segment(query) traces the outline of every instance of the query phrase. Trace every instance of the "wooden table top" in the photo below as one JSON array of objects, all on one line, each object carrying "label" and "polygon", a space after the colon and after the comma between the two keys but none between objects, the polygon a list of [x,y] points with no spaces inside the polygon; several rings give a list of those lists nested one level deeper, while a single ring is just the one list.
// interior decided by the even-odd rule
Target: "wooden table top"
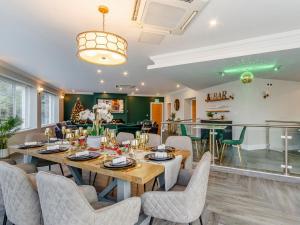
[{"label": "wooden table top", "polygon": [[[144,184],[150,181],[164,172],[164,166],[160,164],[151,163],[145,162],[139,162],[135,167],[127,169],[119,170],[111,170],[103,167],[103,161],[108,159],[110,157],[103,155],[96,159],[89,160],[85,161],[72,161],[67,159],[68,151],[67,152],[48,154],[40,154],[38,151],[46,148],[44,147],[33,148],[27,149],[20,149],[16,146],[9,146],[10,153],[18,153],[35,157],[74,167],[108,176],[128,181],[133,183],[140,184]],[[175,150],[174,155],[182,155],[183,159],[183,163],[190,155],[190,151],[184,150]]]}]

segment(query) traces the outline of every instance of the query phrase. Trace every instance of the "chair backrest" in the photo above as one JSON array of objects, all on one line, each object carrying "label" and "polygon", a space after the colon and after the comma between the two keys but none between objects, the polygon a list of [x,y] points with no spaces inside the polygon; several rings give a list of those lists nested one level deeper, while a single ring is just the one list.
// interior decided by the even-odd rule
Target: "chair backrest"
[{"label": "chair backrest", "polygon": [[117,142],[121,144],[123,141],[132,140],[134,139],[134,135],[131,133],[123,132],[119,132],[117,135],[116,140],[117,138]]},{"label": "chair backrest", "polygon": [[25,137],[25,142],[30,142],[34,141],[43,142],[47,141],[47,137],[42,133],[29,133],[31,134],[27,134]]},{"label": "chair backrest", "polygon": [[185,190],[184,193],[186,195],[185,200],[186,208],[191,210],[187,210],[187,213],[189,213],[189,218],[193,218],[193,220],[196,220],[202,213],[205,203],[208,184],[211,160],[211,153],[209,152],[204,153],[204,154],[194,170],[193,174],[190,180],[188,185]]},{"label": "chair backrest", "polygon": [[186,128],[184,124],[180,124],[181,134],[183,136],[187,136],[187,132]]},{"label": "chair backrest", "polygon": [[190,151],[190,156],[186,159],[185,164],[185,168],[188,169],[192,169],[193,155],[193,150],[192,141],[190,137],[186,136],[169,136],[166,141],[165,145],[173,147],[177,149],[186,150]]},{"label": "chair backrest", "polygon": [[147,145],[147,146],[152,147],[153,147],[157,146],[161,144],[161,139],[160,135],[156,134],[148,133],[149,137],[149,141]]},{"label": "chair backrest", "polygon": [[239,140],[240,144],[242,144],[244,140],[246,129],[246,127],[244,126],[241,132]]},{"label": "chair backrest", "polygon": [[84,196],[79,190],[77,185],[71,180],[62,176],[52,174],[44,172],[39,172],[37,175],[37,183],[40,200],[43,216],[44,221],[44,225],[89,225],[93,224],[94,220],[92,213],[93,209],[90,205],[87,200]]},{"label": "chair backrest", "polygon": [[4,162],[0,162],[0,181],[3,200],[8,219],[8,220],[14,224],[23,225],[41,225],[41,209],[38,194],[34,188],[31,182],[24,171],[16,166],[10,165]]}]

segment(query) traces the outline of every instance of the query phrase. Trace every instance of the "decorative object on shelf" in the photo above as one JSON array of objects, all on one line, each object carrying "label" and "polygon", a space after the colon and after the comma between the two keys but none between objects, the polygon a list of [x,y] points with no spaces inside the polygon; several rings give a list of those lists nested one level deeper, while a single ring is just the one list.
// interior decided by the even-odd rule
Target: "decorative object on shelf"
[{"label": "decorative object on shelf", "polygon": [[128,45],[126,40],[122,37],[113,33],[105,32],[105,16],[109,11],[108,7],[102,5],[97,9],[103,16],[102,31],[89,31],[83,32],[77,35],[77,40],[78,54],[79,58],[90,63],[101,65],[106,65],[110,66],[115,65],[119,65],[125,63],[127,60],[127,49]]},{"label": "decorative object on shelf", "polygon": [[180,103],[179,99],[175,99],[174,104],[174,109],[177,111],[179,111],[180,107]]},{"label": "decorative object on shelf", "polygon": [[[234,96],[232,95],[227,96],[227,91],[224,91],[220,92],[208,93],[205,101],[208,102],[222,101],[229,100],[233,100],[234,98]],[[211,97],[212,96],[214,97]]]},{"label": "decorative object on shelf", "polygon": [[268,90],[264,91],[263,98],[265,99],[269,97],[270,97],[272,85],[272,83],[267,83],[267,89]]},{"label": "decorative object on shelf", "polygon": [[84,108],[81,102],[79,97],[78,97],[73,107],[71,115],[71,121],[74,123],[79,123],[80,121],[80,112],[84,111]]},{"label": "decorative object on shelf", "polygon": [[240,77],[240,79],[243,84],[247,84],[252,82],[254,78],[254,76],[252,72],[248,71],[247,71],[243,73],[242,73]]},{"label": "decorative object on shelf", "polygon": [[209,111],[207,112],[207,116],[209,119],[213,119],[214,114],[212,113],[214,112]]},{"label": "decorative object on shelf", "polygon": [[9,156],[9,153],[7,147],[7,143],[9,138],[11,137],[19,130],[22,123],[22,120],[18,117],[10,117],[5,120],[0,120],[0,158],[5,158]]}]

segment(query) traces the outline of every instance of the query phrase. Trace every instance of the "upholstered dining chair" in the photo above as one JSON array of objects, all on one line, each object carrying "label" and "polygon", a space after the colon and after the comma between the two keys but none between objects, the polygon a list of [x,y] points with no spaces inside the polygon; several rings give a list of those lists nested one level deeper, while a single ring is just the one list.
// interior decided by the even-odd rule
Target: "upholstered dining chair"
[{"label": "upholstered dining chair", "polygon": [[137,197],[133,197],[112,205],[106,202],[99,202],[98,203],[96,193],[94,197],[95,202],[89,203],[87,200],[79,190],[77,185],[71,180],[65,177],[44,172],[39,172],[37,175],[37,183],[41,206],[43,214],[44,225],[120,225],[134,225],[138,220],[141,204],[141,200]]},{"label": "upholstered dining chair", "polygon": [[134,139],[134,135],[130,133],[124,132],[120,132],[118,133],[116,138],[118,143],[120,144],[124,141],[132,140]]},{"label": "upholstered dining chair", "polygon": [[201,224],[203,225],[201,215],[204,208],[207,190],[210,167],[211,159],[211,153],[206,151],[194,171],[186,170],[181,170],[178,179],[177,183],[171,190],[166,192],[162,191],[147,192],[142,195],[142,210],[146,215],[151,217],[150,225],[152,223],[154,218],[162,219],[176,223],[187,223],[191,225],[193,222],[199,219]]},{"label": "upholstered dining chair", "polygon": [[[37,133],[37,132],[35,133],[31,133],[26,135],[25,140],[25,142],[32,142],[36,141],[41,142],[46,142],[47,140],[46,136],[42,133]],[[57,163],[42,159],[37,159],[36,167],[41,167],[48,166],[50,172],[51,170],[51,166],[57,164]],[[61,164],[58,164],[60,168],[62,175],[64,175],[64,172]]]},{"label": "upholstered dining chair", "polygon": [[173,147],[177,149],[187,150],[191,153],[189,157],[185,160],[185,169],[192,169],[193,155],[193,150],[192,141],[190,137],[186,136],[169,136],[166,141],[165,145]]},{"label": "upholstered dining chair", "polygon": [[147,145],[149,147],[153,147],[157,146],[161,144],[161,139],[160,135],[156,134],[148,133],[149,137],[149,141]]},{"label": "upholstered dining chair", "polygon": [[0,162],[0,181],[3,200],[6,213],[4,217],[4,224],[6,224],[7,218],[12,224],[21,225],[41,225],[41,212],[39,200],[38,195],[36,191],[32,180],[32,176],[27,175],[23,170],[13,165],[4,162]]}]

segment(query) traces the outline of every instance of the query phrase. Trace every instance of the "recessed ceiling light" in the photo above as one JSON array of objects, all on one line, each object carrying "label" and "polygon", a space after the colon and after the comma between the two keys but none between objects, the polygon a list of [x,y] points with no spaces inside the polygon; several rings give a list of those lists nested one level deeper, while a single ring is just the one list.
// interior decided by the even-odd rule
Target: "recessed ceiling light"
[{"label": "recessed ceiling light", "polygon": [[145,86],[145,83],[143,82],[141,82],[141,86]]},{"label": "recessed ceiling light", "polygon": [[119,91],[122,91],[122,87],[121,88],[120,86]]},{"label": "recessed ceiling light", "polygon": [[100,80],[100,83],[103,84],[104,82],[104,80]]},{"label": "recessed ceiling light", "polygon": [[276,66],[275,68],[274,66],[274,71],[276,71],[276,72],[280,70],[281,66]]},{"label": "recessed ceiling light", "polygon": [[135,91],[139,91],[138,87],[137,89],[136,87]]},{"label": "recessed ceiling light", "polygon": [[215,27],[218,23],[216,19],[212,19],[212,21],[211,19],[209,23],[210,27]]},{"label": "recessed ceiling light", "polygon": [[108,92],[105,91],[102,93],[106,94]]},{"label": "recessed ceiling light", "polygon": [[125,70],[123,73],[124,76],[127,76],[128,74],[127,70],[126,72]]},{"label": "recessed ceiling light", "polygon": [[159,96],[160,94],[161,93],[157,93],[156,96]]},{"label": "recessed ceiling light", "polygon": [[180,88],[180,85],[178,84],[175,86],[178,88]]},{"label": "recessed ceiling light", "polygon": [[97,71],[97,73],[101,74],[99,73],[103,72],[99,69]]}]

